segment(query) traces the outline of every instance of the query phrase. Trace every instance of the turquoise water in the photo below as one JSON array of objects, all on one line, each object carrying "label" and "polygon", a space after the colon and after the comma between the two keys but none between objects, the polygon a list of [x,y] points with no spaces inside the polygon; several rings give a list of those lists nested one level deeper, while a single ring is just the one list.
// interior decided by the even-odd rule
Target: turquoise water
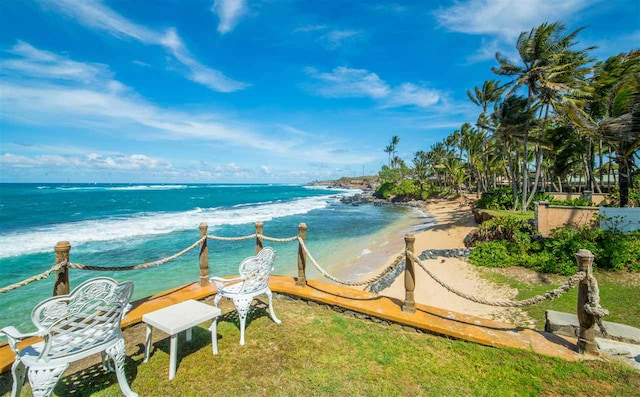
[{"label": "turquoise water", "polygon": [[[339,195],[353,193],[300,186],[280,185],[221,185],[37,184],[1,184],[0,192],[0,286],[10,285],[50,268],[55,260],[53,248],[57,241],[68,240],[71,244],[70,262],[97,266],[124,266],[157,260],[176,253],[199,239],[199,223],[204,222],[209,225],[209,234],[224,236],[238,236],[255,233],[255,221],[264,221],[264,235],[283,238],[297,235],[299,222],[308,225],[308,245],[315,258],[328,270],[345,274],[344,266],[352,262],[354,257],[365,255],[370,251],[370,244],[381,244],[392,232],[408,225],[408,220],[417,216],[413,211],[392,206],[350,206],[339,203]],[[88,278],[104,275],[120,280],[131,280],[135,283],[134,299],[143,297],[199,280],[198,253],[196,249],[172,262],[149,269],[124,272],[101,272],[70,269],[70,283],[72,288]],[[29,313],[35,304],[51,295],[54,276],[0,295],[0,327],[11,324],[29,328]],[[240,242],[209,241],[210,276],[236,274],[239,262],[254,252],[254,239]],[[269,243],[278,251],[275,274],[296,275],[297,242],[289,243]],[[310,269],[310,277],[318,274]]]}]

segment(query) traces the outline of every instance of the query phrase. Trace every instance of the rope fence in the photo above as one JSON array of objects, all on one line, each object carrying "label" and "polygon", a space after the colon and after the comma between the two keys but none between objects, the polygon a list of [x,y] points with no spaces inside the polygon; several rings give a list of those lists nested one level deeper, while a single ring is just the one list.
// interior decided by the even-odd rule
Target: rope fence
[{"label": "rope fence", "polygon": [[509,300],[499,301],[489,300],[481,297],[477,297],[460,291],[448,285],[439,278],[424,265],[419,257],[409,250],[406,254],[411,256],[415,262],[435,281],[444,288],[458,296],[476,303],[500,307],[522,307],[537,304],[547,300],[551,300],[556,298],[567,292],[577,286],[579,282],[585,278],[585,272],[578,272],[567,279],[565,283],[555,289],[539,295],[526,299],[518,301]]},{"label": "rope fence", "polygon": [[0,295],[5,293],[19,288],[27,285],[33,282],[41,280],[47,278],[50,274],[59,269],[66,263],[62,262],[56,264],[49,269],[44,272],[14,284],[4,287],[0,289]]},{"label": "rope fence", "polygon": [[[448,291],[464,299],[481,304],[499,307],[523,307],[538,304],[547,300],[552,300],[564,294],[579,285],[583,300],[578,302],[585,302],[582,313],[578,307],[579,315],[591,315],[591,326],[581,324],[581,330],[592,327],[595,321],[604,335],[608,335],[601,318],[610,313],[600,305],[599,289],[597,281],[593,274],[591,264],[594,256],[588,251],[582,249],[575,255],[579,260],[580,271],[570,277],[560,286],[543,294],[522,300],[491,300],[463,292],[444,282],[425,265],[418,255],[413,252],[414,235],[406,235],[407,246],[389,265],[370,278],[359,280],[343,280],[330,273],[319,264],[306,245],[306,224],[299,224],[299,235],[286,238],[275,238],[262,234],[262,223],[258,222],[256,226],[256,233],[243,236],[229,237],[211,235],[207,234],[207,224],[200,224],[200,238],[188,247],[170,256],[151,262],[128,266],[94,266],[68,262],[70,246],[68,242],[61,242],[56,245],[56,264],[49,269],[39,274],[14,284],[0,288],[0,295],[46,278],[54,272],[58,272],[58,277],[63,274],[65,286],[68,294],[68,276],[65,270],[69,268],[91,271],[128,271],[145,269],[165,264],[182,256],[200,246],[200,272],[201,285],[208,285],[208,253],[207,240],[230,242],[256,239],[256,253],[262,248],[262,240],[278,243],[287,243],[297,241],[299,245],[298,268],[299,273],[296,285],[302,286],[306,285],[305,267],[307,258],[324,277],[336,283],[350,287],[370,286],[396,270],[400,264],[405,263],[405,287],[407,294],[402,311],[415,312],[415,302],[413,296],[415,282],[413,274],[415,263],[433,280]],[[54,289],[54,295],[62,293],[57,289],[58,280]]]}]

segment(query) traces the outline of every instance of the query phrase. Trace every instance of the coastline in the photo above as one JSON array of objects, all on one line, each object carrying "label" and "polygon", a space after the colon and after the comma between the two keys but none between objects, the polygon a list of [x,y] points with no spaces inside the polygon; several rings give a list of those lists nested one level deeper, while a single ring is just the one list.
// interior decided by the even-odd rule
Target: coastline
[{"label": "coastline", "polygon": [[[465,236],[477,227],[470,208],[464,200],[438,200],[425,203],[419,208],[425,213],[424,220],[407,231],[415,236],[415,253],[419,255],[424,251],[430,249],[448,249],[465,248],[463,241]],[[417,268],[415,274],[415,301],[422,304],[471,315],[522,325],[530,325],[530,319],[522,310],[515,308],[497,308],[468,301],[450,292],[438,284],[421,269]],[[518,291],[505,287],[499,287],[483,278],[475,267],[462,259],[456,258],[424,259],[422,262],[443,281],[456,289],[492,300],[514,299]],[[398,253],[404,249],[404,233],[391,238],[397,243],[397,250],[386,256],[387,260],[371,265],[376,271],[361,275],[360,279],[365,279],[377,274],[391,264]],[[402,271],[390,284],[385,286],[378,293],[385,296],[401,300],[405,298],[404,276]]]}]

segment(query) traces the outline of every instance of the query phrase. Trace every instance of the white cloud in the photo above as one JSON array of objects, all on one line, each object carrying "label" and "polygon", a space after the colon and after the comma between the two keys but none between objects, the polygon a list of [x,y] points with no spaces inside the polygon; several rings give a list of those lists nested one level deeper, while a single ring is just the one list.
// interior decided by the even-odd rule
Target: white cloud
[{"label": "white cloud", "polygon": [[468,59],[471,63],[494,58],[496,51],[507,52],[513,47],[518,36],[524,31],[528,31],[544,22],[565,20],[573,16],[579,11],[600,0],[520,0],[516,2],[509,0],[468,0],[466,1],[457,1],[451,7],[441,8],[434,13],[440,25],[452,31],[467,34],[489,36],[492,40],[483,40],[480,49]]},{"label": "white cloud", "polygon": [[265,175],[270,175],[271,173],[270,167],[266,165],[261,165],[260,168]]},{"label": "white cloud", "polygon": [[442,8],[435,12],[436,17],[442,25],[450,30],[463,33],[496,36],[512,43],[522,31],[528,31],[543,22],[561,20],[589,6],[599,0],[520,0],[516,3],[510,0],[471,0],[455,3],[450,7]]},{"label": "white cloud", "polygon": [[383,108],[393,108],[407,106],[414,106],[422,108],[428,108],[438,103],[442,96],[439,91],[416,85],[412,83],[403,83],[396,87],[392,87],[378,76],[377,74],[364,69],[354,69],[346,67],[336,67],[329,73],[321,73],[310,67],[305,70],[310,76],[321,83],[312,87],[315,93],[321,96],[329,98],[371,98],[377,100]]},{"label": "white cloud", "polygon": [[312,77],[325,83],[316,88],[319,95],[326,97],[361,97],[382,98],[388,96],[391,88],[376,74],[363,69],[356,69],[345,67],[336,67],[329,73],[319,73],[315,68],[307,68],[306,71]]},{"label": "white cloud", "polygon": [[[3,60],[11,65],[11,75],[0,80],[0,115],[8,119],[20,120],[25,118],[35,123],[69,126],[88,125],[95,129],[117,131],[125,128],[137,131],[139,135],[151,136],[156,139],[173,140],[192,138],[221,142],[236,146],[258,148],[276,153],[286,153],[293,143],[264,136],[248,129],[241,124],[209,114],[193,114],[162,108],[148,102],[123,84],[112,79],[108,69],[72,60],[50,52],[39,50],[21,41],[9,51],[18,57]],[[63,70],[69,66],[78,72],[75,81],[73,75]]]},{"label": "white cloud", "polygon": [[325,34],[320,37],[320,41],[323,42],[328,49],[335,49],[341,46],[345,42],[353,39],[362,34],[361,32],[356,30],[331,30]]},{"label": "white cloud", "polygon": [[172,168],[172,163],[163,159],[149,157],[143,154],[107,156],[94,153],[89,153],[84,156],[67,156],[52,154],[48,154],[29,157],[10,153],[5,153],[0,158],[0,165],[18,168],[48,168],[52,167],[69,168],[79,168],[102,169],[128,171],[151,170],[166,170]]},{"label": "white cloud", "polygon": [[312,32],[316,31],[325,30],[329,28],[329,26],[327,25],[306,25],[294,29],[293,31],[296,32]]},{"label": "white cloud", "polygon": [[412,105],[423,108],[429,107],[439,102],[441,96],[439,92],[435,90],[417,86],[411,83],[404,83],[395,88],[389,96],[384,106],[387,107],[399,107],[408,105]]},{"label": "white cloud", "polygon": [[223,34],[231,32],[241,17],[245,14],[247,9],[245,0],[215,0],[212,10],[219,18],[218,32]]},{"label": "white cloud", "polygon": [[103,4],[99,1],[79,2],[72,0],[39,0],[45,4],[75,19],[81,24],[94,29],[101,30],[121,39],[132,38],[148,45],[160,45],[185,67],[185,77],[216,91],[223,92],[232,92],[246,88],[248,84],[234,80],[226,76],[221,72],[203,65],[191,54],[173,28],[165,32],[156,31],[130,21]]}]

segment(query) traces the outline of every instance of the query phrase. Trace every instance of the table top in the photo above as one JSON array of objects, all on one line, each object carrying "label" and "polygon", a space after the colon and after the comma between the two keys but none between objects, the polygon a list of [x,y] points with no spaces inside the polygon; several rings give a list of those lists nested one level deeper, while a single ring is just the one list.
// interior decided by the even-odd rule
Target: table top
[{"label": "table top", "polygon": [[160,309],[143,315],[142,321],[147,324],[157,328],[166,333],[173,335],[190,328],[203,322],[215,318],[221,314],[221,310],[213,306],[194,300],[188,300],[183,302]]}]

